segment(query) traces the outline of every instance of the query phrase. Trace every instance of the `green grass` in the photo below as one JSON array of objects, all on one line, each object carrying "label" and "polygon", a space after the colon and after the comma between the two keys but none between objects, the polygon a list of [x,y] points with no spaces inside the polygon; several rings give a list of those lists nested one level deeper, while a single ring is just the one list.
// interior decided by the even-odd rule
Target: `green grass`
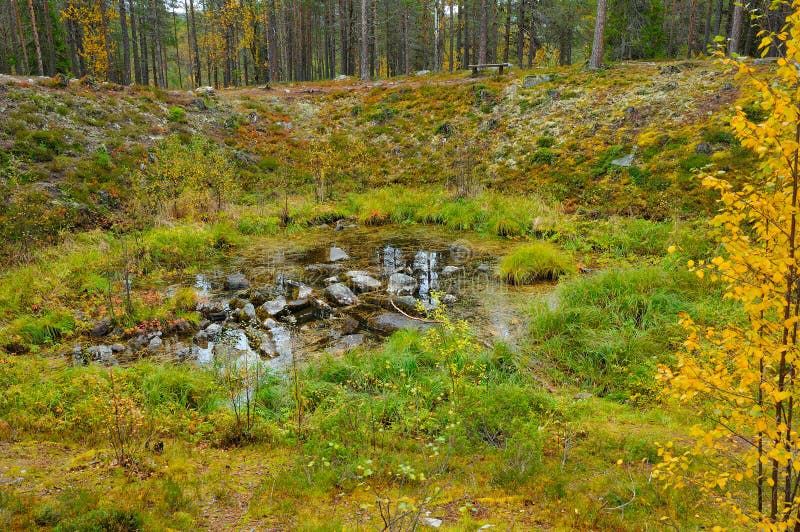
[{"label": "green grass", "polygon": [[723,300],[719,288],[699,280],[684,268],[665,259],[661,264],[642,268],[614,268],[589,277],[575,278],[562,285],[558,291],[557,305],[553,309],[543,302],[532,307],[530,318],[530,348],[533,356],[548,361],[554,378],[563,383],[571,383],[618,401],[652,401],[657,393],[656,380],[657,364],[674,364],[673,354],[679,349],[684,333],[678,322],[678,313],[687,312],[700,324],[717,325],[738,317],[734,305]]},{"label": "green grass", "polygon": [[556,280],[566,274],[574,272],[575,266],[572,258],[552,244],[547,242],[538,242],[519,246],[502,258],[498,266],[498,276],[509,284],[522,285],[544,280]]}]

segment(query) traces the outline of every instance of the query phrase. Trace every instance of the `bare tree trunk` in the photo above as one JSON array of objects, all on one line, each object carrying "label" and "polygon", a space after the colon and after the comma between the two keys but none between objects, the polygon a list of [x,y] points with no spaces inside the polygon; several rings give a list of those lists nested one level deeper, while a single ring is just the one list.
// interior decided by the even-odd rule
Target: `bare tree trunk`
[{"label": "bare tree trunk", "polygon": [[38,76],[44,76],[44,71],[40,44],[36,19],[35,12],[32,0],[28,0],[28,4],[32,30],[37,60]]},{"label": "bare tree trunk", "polygon": [[507,0],[506,9],[505,32],[504,38],[505,40],[505,45],[503,59],[503,63],[508,63],[510,58],[510,44],[511,22],[511,14],[512,4],[511,0]]},{"label": "bare tree trunk", "polygon": [[410,54],[409,31],[408,24],[409,26],[409,21],[408,4],[404,4],[403,21],[403,27],[404,49],[404,73],[407,77],[410,73]]},{"label": "bare tree trunk", "polygon": [[606,0],[598,0],[593,42],[590,64],[590,68],[595,69],[602,68],[603,64],[604,50],[604,35],[606,16]]},{"label": "bare tree trunk", "polygon": [[488,5],[487,0],[481,0],[480,3],[479,24],[480,24],[479,30],[478,53],[478,63],[483,64],[487,63],[487,52],[488,30]]},{"label": "bare tree trunk", "polygon": [[191,21],[191,29],[190,33],[192,42],[192,46],[194,57],[195,80],[198,85],[202,85],[201,66],[196,23],[196,16],[194,6],[194,0],[189,0],[189,14]]},{"label": "bare tree trunk", "polygon": [[517,24],[518,28],[517,39],[517,59],[520,66],[522,66],[524,57],[525,26],[526,0],[519,0],[518,17]]},{"label": "bare tree trunk", "polygon": [[360,79],[365,80],[369,78],[368,65],[368,29],[367,4],[368,0],[361,0],[361,31],[360,54]]},{"label": "bare tree trunk", "polygon": [[449,51],[448,64],[449,72],[453,72],[454,68],[454,51],[455,45],[454,22],[455,15],[454,12],[454,0],[449,0],[449,19],[448,23],[449,27],[448,31],[449,35]]},{"label": "bare tree trunk", "polygon": [[687,58],[691,58],[695,50],[695,32],[696,14],[697,0],[691,0],[689,18],[689,24],[687,42]]},{"label": "bare tree trunk", "polygon": [[729,45],[728,50],[728,55],[739,54],[739,48],[743,15],[743,7],[742,3],[737,1],[734,5],[733,18],[731,28]]},{"label": "bare tree trunk", "polygon": [[123,49],[122,53],[123,57],[122,74],[120,78],[120,82],[125,85],[130,84],[130,46],[127,27],[127,20],[125,0],[119,0],[119,7],[120,27],[122,39],[122,45]]},{"label": "bare tree trunk", "polygon": [[109,34],[107,9],[106,4],[106,0],[99,0],[99,7],[101,18],[101,23],[103,36],[104,50],[106,55],[107,69],[105,76],[110,80],[114,81],[115,76],[111,75],[112,71],[113,59],[111,41]]},{"label": "bare tree trunk", "polygon": [[22,53],[23,63],[23,74],[28,75],[30,72],[27,49],[19,9],[18,0],[12,0],[10,4],[15,18],[18,32],[19,41]]},{"label": "bare tree trunk", "polygon": [[180,62],[179,41],[177,31],[177,19],[176,14],[173,7],[172,13],[174,38],[175,42],[176,62],[178,74],[179,82],[179,87],[182,88],[183,86],[181,68]]},{"label": "bare tree trunk", "polygon": [[56,71],[56,64],[55,43],[53,37],[53,22],[51,14],[49,0],[43,0],[43,7],[45,16],[44,21],[45,26],[48,52],[48,67],[47,71],[48,75],[55,75]]},{"label": "bare tree trunk", "polygon": [[707,52],[707,48],[711,41],[711,30],[713,7],[713,0],[707,0],[706,7],[704,30],[703,45],[703,53]]},{"label": "bare tree trunk", "polygon": [[139,43],[137,37],[137,32],[136,17],[133,0],[129,0],[129,5],[131,32],[131,36],[133,56],[133,61],[134,79],[137,84],[143,84],[139,54]]}]

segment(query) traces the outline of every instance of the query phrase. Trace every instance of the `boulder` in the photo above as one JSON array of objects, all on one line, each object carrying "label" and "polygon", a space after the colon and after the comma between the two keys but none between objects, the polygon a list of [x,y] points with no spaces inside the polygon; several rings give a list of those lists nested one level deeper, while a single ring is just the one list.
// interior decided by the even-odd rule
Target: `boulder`
[{"label": "boulder", "polygon": [[254,305],[251,303],[246,303],[242,309],[243,314],[244,314],[248,321],[256,321],[256,313]]},{"label": "boulder", "polygon": [[160,350],[163,346],[163,342],[160,336],[153,336],[150,340],[148,344],[148,350],[155,352]]},{"label": "boulder", "polygon": [[457,298],[455,295],[451,294],[446,294],[442,299],[442,303],[446,304],[447,305],[451,305],[457,302]]},{"label": "boulder", "polygon": [[342,283],[336,283],[329,286],[325,289],[325,293],[329,300],[340,306],[346,306],[353,305],[358,303],[358,298],[347,286]]},{"label": "boulder", "polygon": [[431,73],[431,71],[426,69],[422,70],[420,70],[416,72],[415,76],[419,77],[427,75]]},{"label": "boulder", "polygon": [[247,278],[241,273],[235,273],[227,276],[224,284],[226,290],[242,290],[248,288],[250,284]]},{"label": "boulder", "polygon": [[329,251],[329,262],[337,262],[347,260],[350,258],[349,256],[343,249],[336,246],[332,246]]},{"label": "boulder", "polygon": [[395,273],[390,276],[387,291],[388,292],[395,295],[413,295],[417,288],[417,280],[410,276],[402,273]]},{"label": "boulder", "polygon": [[365,338],[363,334],[352,334],[341,337],[333,346],[329,351],[336,353],[345,353],[354,349],[364,343]]},{"label": "boulder", "polygon": [[95,324],[92,328],[90,332],[91,336],[97,338],[104,337],[110,334],[113,328],[112,322],[110,318],[104,318]]},{"label": "boulder", "polygon": [[697,154],[710,155],[714,153],[713,147],[710,143],[706,142],[700,142],[696,147],[695,151]]},{"label": "boulder", "polygon": [[449,266],[446,266],[442,269],[441,274],[444,277],[448,277],[456,274],[462,270],[462,268],[460,267],[455,266],[451,265],[447,265]]},{"label": "boulder", "polygon": [[214,88],[211,86],[202,86],[197,88],[196,88],[194,92],[197,95],[202,96],[206,95],[209,96],[213,96],[215,92]]},{"label": "boulder", "polygon": [[523,88],[527,89],[532,88],[540,84],[552,81],[552,76],[548,74],[542,75],[534,75],[526,76],[523,80]]},{"label": "boulder", "polygon": [[283,312],[286,308],[287,302],[284,297],[281,296],[274,299],[266,302],[259,307],[259,313],[268,317],[273,317]]},{"label": "boulder", "polygon": [[392,333],[399,330],[414,330],[423,331],[432,328],[434,324],[409,318],[398,313],[388,312],[382,312],[369,318],[368,323],[369,327],[374,330],[385,333]]},{"label": "boulder", "polygon": [[612,159],[611,164],[620,167],[627,168],[632,166],[635,158],[635,153],[632,153],[613,160]]},{"label": "boulder", "polygon": [[208,339],[213,340],[217,338],[223,331],[223,326],[217,323],[212,323],[203,331]]},{"label": "boulder", "polygon": [[382,283],[378,280],[368,275],[357,275],[352,277],[351,277],[349,282],[353,289],[357,293],[364,293],[378,290],[382,287]]},{"label": "boulder", "polygon": [[276,357],[278,354],[274,341],[267,335],[265,334],[261,336],[261,340],[258,345],[257,349],[258,355],[265,357],[272,358]]}]

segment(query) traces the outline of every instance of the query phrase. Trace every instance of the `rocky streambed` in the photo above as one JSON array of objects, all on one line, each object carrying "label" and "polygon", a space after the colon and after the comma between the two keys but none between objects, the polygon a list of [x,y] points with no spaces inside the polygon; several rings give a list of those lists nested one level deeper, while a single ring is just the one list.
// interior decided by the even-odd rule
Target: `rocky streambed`
[{"label": "rocky streambed", "polygon": [[177,323],[169,329],[140,331],[124,343],[77,346],[71,355],[82,362],[114,364],[144,356],[207,364],[229,360],[258,360],[277,371],[298,360],[304,360],[322,352],[341,354],[402,329],[424,330],[435,325],[431,315],[439,305],[447,305],[449,314],[469,320],[486,342],[502,341],[512,343],[522,330],[521,310],[530,298],[551,287],[524,289],[509,287],[496,280],[493,271],[498,258],[509,244],[498,242],[476,244],[460,239],[459,235],[435,228],[413,226],[409,227],[351,228],[340,231],[325,227],[316,229],[304,242],[268,240],[245,251],[213,269],[190,277],[166,289],[166,296],[188,285],[196,292],[200,317],[199,328]]}]

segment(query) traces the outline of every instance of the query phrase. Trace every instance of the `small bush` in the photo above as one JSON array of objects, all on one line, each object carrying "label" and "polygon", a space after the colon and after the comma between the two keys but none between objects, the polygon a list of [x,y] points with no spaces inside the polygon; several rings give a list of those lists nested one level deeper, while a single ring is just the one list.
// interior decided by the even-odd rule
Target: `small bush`
[{"label": "small bush", "polygon": [[537,242],[537,243],[521,246],[504,257],[500,262],[498,269],[499,276],[508,283],[517,285],[528,284],[541,280],[556,280],[563,275],[574,271],[574,265],[571,258],[553,245],[545,242]]},{"label": "small bush", "polygon": [[548,148],[552,147],[555,143],[555,139],[550,136],[542,136],[537,139],[536,143],[537,147],[544,148]]},{"label": "small bush", "polygon": [[98,509],[59,524],[54,530],[58,532],[94,532],[98,531],[117,532],[135,532],[143,529],[143,518],[136,512],[114,509]]},{"label": "small bush", "polygon": [[534,163],[552,165],[556,160],[558,156],[556,152],[550,149],[546,148],[541,148],[535,151],[532,158]]},{"label": "small bush", "polygon": [[185,110],[183,108],[175,106],[177,107],[171,107],[168,112],[168,119],[173,122],[180,123],[185,123],[187,122]]}]

